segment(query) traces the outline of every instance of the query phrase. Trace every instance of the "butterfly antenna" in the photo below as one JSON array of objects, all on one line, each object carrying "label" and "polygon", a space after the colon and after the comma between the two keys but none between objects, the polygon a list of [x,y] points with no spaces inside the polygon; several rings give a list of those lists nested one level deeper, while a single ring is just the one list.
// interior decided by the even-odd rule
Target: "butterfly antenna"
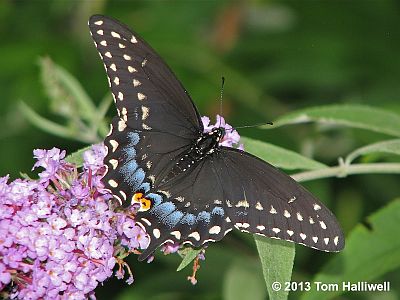
[{"label": "butterfly antenna", "polygon": [[223,75],[221,78],[221,83],[220,100],[220,117],[219,121],[220,123],[218,127],[222,126],[221,125],[221,119],[223,111],[223,96],[224,90],[225,78]]},{"label": "butterfly antenna", "polygon": [[264,122],[266,123],[262,123],[251,125],[247,125],[235,127],[234,129],[248,128],[257,127],[265,125],[273,125],[273,123],[271,122]]}]

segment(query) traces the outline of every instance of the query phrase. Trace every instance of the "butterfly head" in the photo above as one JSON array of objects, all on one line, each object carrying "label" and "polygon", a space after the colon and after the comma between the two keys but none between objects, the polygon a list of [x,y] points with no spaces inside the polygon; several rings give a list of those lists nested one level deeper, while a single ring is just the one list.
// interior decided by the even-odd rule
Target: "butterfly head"
[{"label": "butterfly head", "polygon": [[213,127],[209,132],[205,133],[203,133],[201,137],[197,140],[196,144],[196,148],[199,154],[204,155],[210,154],[214,152],[214,151],[220,144],[225,134],[225,129],[222,127]]},{"label": "butterfly head", "polygon": [[212,129],[208,134],[213,137],[214,140],[219,143],[221,142],[225,135],[226,131],[224,127],[216,127]]},{"label": "butterfly head", "polygon": [[210,124],[210,118],[203,116],[201,120],[203,124],[204,132],[203,136],[206,135],[213,138],[216,143],[216,146],[221,146],[235,148],[242,150],[244,149],[243,144],[240,143],[240,135],[232,126],[225,122],[224,117],[217,115],[216,122],[215,124]]}]

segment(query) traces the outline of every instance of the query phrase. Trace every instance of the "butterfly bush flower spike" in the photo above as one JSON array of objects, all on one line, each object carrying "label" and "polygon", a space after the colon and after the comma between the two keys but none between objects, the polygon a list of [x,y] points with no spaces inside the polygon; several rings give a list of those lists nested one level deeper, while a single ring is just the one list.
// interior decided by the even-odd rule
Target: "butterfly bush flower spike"
[{"label": "butterfly bush flower spike", "polygon": [[204,115],[201,119],[203,124],[204,129],[204,133],[207,133],[211,131],[215,128],[217,128],[221,127],[225,129],[225,134],[223,138],[220,142],[219,145],[227,147],[236,148],[243,151],[244,150],[244,146],[243,144],[239,144],[240,142],[240,136],[239,134],[232,126],[225,122],[225,120],[222,116],[218,115],[216,117],[216,122],[214,125],[210,125],[210,118]]},{"label": "butterfly bush flower spike", "polygon": [[9,176],[0,177],[0,297],[14,299],[78,299],[95,298],[94,291],[97,286],[112,275],[115,265],[120,265],[115,274],[118,278],[124,278],[127,270],[128,275],[127,283],[133,283],[133,276],[128,266],[122,259],[132,252],[145,248],[148,243],[148,236],[134,221],[135,211],[130,212],[129,217],[125,211],[117,211],[110,200],[112,196],[105,191],[101,179],[105,171],[103,163],[105,149],[103,145],[95,145],[84,153],[83,171],[79,172],[76,166],[65,161],[66,152],[56,148],[49,150],[34,149],[35,162],[33,169],[42,168],[38,180],[19,179],[9,182]]}]

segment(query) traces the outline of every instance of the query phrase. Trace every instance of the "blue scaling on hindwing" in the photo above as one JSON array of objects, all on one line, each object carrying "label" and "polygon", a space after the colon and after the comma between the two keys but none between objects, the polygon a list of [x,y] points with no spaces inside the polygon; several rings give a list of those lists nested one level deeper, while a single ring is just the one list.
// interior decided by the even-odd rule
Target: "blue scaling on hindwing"
[{"label": "blue scaling on hindwing", "polygon": [[135,160],[136,156],[136,152],[135,148],[128,145],[123,148],[124,155],[125,153],[124,157],[126,161],[131,161]]},{"label": "blue scaling on hindwing", "polygon": [[190,226],[194,225],[196,222],[196,216],[192,214],[188,213],[190,214],[186,214],[180,221],[181,224],[186,224]]},{"label": "blue scaling on hindwing", "polygon": [[119,171],[123,176],[124,181],[134,190],[139,189],[144,179],[145,174],[142,168],[138,169],[138,165],[136,161],[136,152],[135,147],[140,140],[139,134],[131,131],[127,133],[127,144],[123,147],[124,157],[124,162]]},{"label": "blue scaling on hindwing", "polygon": [[125,162],[122,167],[121,165],[120,171],[123,176],[124,181],[133,189],[131,190],[139,190],[142,185],[143,182],[145,177],[145,173],[142,168],[138,168],[138,166],[135,160],[130,160],[132,161]]},{"label": "blue scaling on hindwing", "polygon": [[130,161],[135,160],[136,156],[136,152],[135,147],[138,143],[140,141],[140,137],[138,133],[131,131],[132,132],[128,132],[126,137],[127,139],[127,144],[128,145],[124,146],[123,151],[125,155],[125,159],[126,161]]},{"label": "blue scaling on hindwing", "polygon": [[170,229],[171,228],[174,227],[182,218],[184,214],[180,211],[176,210],[178,211],[175,211],[161,219],[161,222],[164,224],[168,225]]},{"label": "blue scaling on hindwing", "polygon": [[224,215],[224,209],[221,207],[217,207],[219,206],[213,208],[215,209],[212,210],[212,214],[215,215],[225,216]]},{"label": "blue scaling on hindwing", "polygon": [[166,216],[172,213],[176,208],[176,207],[172,202],[168,201],[169,202],[162,203],[152,208],[150,212],[158,217],[160,220]]},{"label": "blue scaling on hindwing", "polygon": [[150,189],[151,185],[150,187],[150,183],[146,182],[144,182],[140,185],[139,190],[140,190],[144,192],[145,193],[147,193]]},{"label": "blue scaling on hindwing", "polygon": [[162,196],[158,195],[160,194],[152,193],[150,193],[146,195],[146,198],[150,198],[152,200],[153,204],[153,209],[157,206],[161,204],[163,200]]},{"label": "blue scaling on hindwing", "polygon": [[163,203],[163,197],[158,194],[154,193],[150,193],[145,196],[151,199],[153,203],[153,207],[150,211],[150,213],[156,216],[160,223],[166,225],[170,228],[174,227],[183,217],[184,213],[176,209],[176,205],[169,201]]},{"label": "blue scaling on hindwing", "polygon": [[135,172],[138,167],[137,161],[133,159],[131,160],[126,162],[121,166],[120,171],[124,176],[126,176]]},{"label": "blue scaling on hindwing", "polygon": [[209,222],[210,224],[211,217],[210,213],[205,211],[201,211],[198,215],[197,217],[197,221],[203,221],[208,224]]},{"label": "blue scaling on hindwing", "polygon": [[140,140],[140,138],[139,133],[138,133],[134,131],[131,131],[127,133],[128,145],[128,146],[133,148],[133,147],[137,145]]}]

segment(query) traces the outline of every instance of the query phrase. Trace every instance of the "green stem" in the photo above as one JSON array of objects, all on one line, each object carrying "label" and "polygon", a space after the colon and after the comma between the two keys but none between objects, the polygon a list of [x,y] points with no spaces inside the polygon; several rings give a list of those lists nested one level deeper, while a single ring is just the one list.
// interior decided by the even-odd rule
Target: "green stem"
[{"label": "green stem", "polygon": [[325,168],[317,170],[301,172],[296,174],[292,174],[292,178],[299,182],[313,180],[322,178],[333,177],[346,177],[347,175],[372,173],[379,174],[385,174],[389,173],[400,174],[400,163],[367,163],[365,164],[352,164],[354,165],[339,164],[339,166]]}]

